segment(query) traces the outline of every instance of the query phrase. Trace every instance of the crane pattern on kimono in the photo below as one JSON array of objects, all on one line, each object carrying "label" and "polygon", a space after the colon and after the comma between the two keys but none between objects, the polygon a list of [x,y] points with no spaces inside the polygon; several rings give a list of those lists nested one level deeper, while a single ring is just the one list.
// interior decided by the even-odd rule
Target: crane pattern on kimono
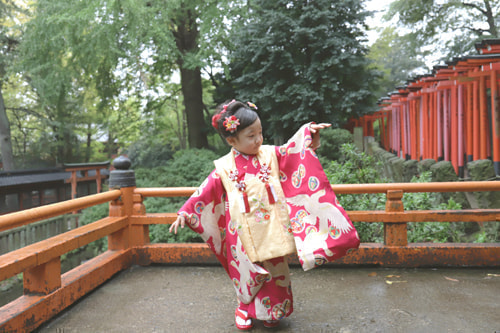
[{"label": "crane pattern on kimono", "polygon": [[[353,228],[337,207],[328,202],[319,202],[319,199],[325,195],[326,191],[323,189],[311,195],[301,194],[293,197],[287,198],[287,202],[291,205],[296,206],[303,206],[306,211],[309,215],[302,217],[304,223],[311,226],[302,240],[300,237],[295,237],[299,257],[302,259],[304,270],[308,270],[327,261],[328,260],[318,253],[318,249],[322,249],[327,257],[332,257],[336,254],[330,250],[327,242],[329,236],[335,237],[339,237],[341,233],[346,233]],[[315,227],[318,219],[319,221],[318,229]]]},{"label": "crane pattern on kimono", "polygon": [[319,218],[319,230],[328,230],[329,222],[342,233],[346,233],[353,228],[352,226],[336,206],[328,202],[319,202],[320,198],[324,196],[326,192],[323,188],[317,192],[311,195],[303,194],[297,195],[286,199],[289,204],[296,206],[303,206],[309,215],[303,218],[309,225],[316,225],[316,218]]}]

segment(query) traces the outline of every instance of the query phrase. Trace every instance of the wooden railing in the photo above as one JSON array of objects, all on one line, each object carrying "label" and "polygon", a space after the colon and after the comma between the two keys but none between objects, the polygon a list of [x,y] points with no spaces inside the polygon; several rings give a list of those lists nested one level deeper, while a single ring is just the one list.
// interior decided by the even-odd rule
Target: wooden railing
[{"label": "wooden railing", "polygon": [[78,226],[78,220],[79,214],[68,214],[44,220],[1,232],[0,233],[0,255],[4,254],[9,252],[54,236],[68,231],[74,229]]},{"label": "wooden railing", "polygon": [[[16,332],[31,331],[119,272],[134,264],[147,265],[153,263],[217,263],[205,244],[149,244],[149,224],[171,224],[175,219],[176,213],[147,214],[143,201],[147,197],[165,197],[190,196],[195,188],[138,188],[128,185],[120,189],[6,215],[0,216],[0,231],[104,203],[109,202],[109,216],[105,218],[62,234],[0,256],[0,282],[22,272],[24,287],[24,295],[0,308],[0,332]],[[349,215],[354,222],[384,222],[384,244],[374,243],[363,243],[358,250],[351,253],[333,264],[372,264],[394,267],[453,266],[486,267],[500,267],[500,243],[477,244],[473,243],[442,243],[408,244],[406,232],[406,222],[468,222],[500,221],[500,209],[478,209],[451,211],[404,211],[402,197],[405,192],[447,192],[500,191],[500,182],[489,182],[373,184],[351,185],[337,185],[331,186],[337,194],[374,193],[386,193],[386,211],[349,211]],[[61,275],[61,255],[104,237],[108,237],[108,251]]]}]

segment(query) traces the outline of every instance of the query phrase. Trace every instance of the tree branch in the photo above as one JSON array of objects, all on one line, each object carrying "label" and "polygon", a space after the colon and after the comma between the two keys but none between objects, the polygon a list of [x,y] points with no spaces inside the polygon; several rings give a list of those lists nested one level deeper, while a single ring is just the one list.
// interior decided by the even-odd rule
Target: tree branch
[{"label": "tree branch", "polygon": [[483,15],[487,15],[487,14],[486,10],[483,9],[476,4],[470,3],[468,3],[464,1],[462,3],[463,7],[464,6],[472,8],[477,10],[481,12]]},{"label": "tree branch", "polygon": [[474,28],[466,27],[464,28],[472,32],[478,36],[480,37],[480,36],[484,35],[485,32],[489,32],[489,30],[488,29]]},{"label": "tree branch", "polygon": [[213,72],[212,68],[210,66],[210,70],[203,68],[202,70],[209,76],[210,80],[211,81],[213,86],[217,88],[219,85],[217,81]]},{"label": "tree branch", "polygon": [[6,110],[10,110],[14,112],[24,112],[24,113],[33,115],[40,119],[46,119],[46,117],[39,113],[33,110],[31,110],[27,108],[19,107],[6,107]]}]

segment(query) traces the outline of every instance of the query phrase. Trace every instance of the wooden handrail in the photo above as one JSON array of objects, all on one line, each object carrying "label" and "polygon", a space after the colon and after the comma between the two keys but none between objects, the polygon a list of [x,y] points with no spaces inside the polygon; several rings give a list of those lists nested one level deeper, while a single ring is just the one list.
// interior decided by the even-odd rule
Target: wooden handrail
[{"label": "wooden handrail", "polygon": [[[401,190],[408,193],[421,192],[467,192],[490,191],[500,191],[500,181],[471,181],[469,182],[443,182],[421,183],[391,183],[369,184],[337,184],[331,186],[336,194],[351,194],[374,193],[385,193],[392,190]],[[195,187],[182,187],[176,188],[166,187],[164,188],[139,188],[135,189],[134,193],[142,195],[144,197],[167,197],[188,196],[192,195],[197,188]]]},{"label": "wooden handrail", "polygon": [[350,194],[373,193],[385,193],[394,190],[401,190],[406,193],[421,192],[467,192],[490,191],[500,191],[500,181],[470,181],[466,182],[442,182],[420,183],[392,183],[370,184],[342,184],[332,185],[332,189],[338,194]]},{"label": "wooden handrail", "polygon": [[47,205],[25,210],[3,215],[0,215],[0,231],[7,230],[34,222],[60,215],[69,213],[89,207],[114,200],[120,197],[122,191],[118,190],[113,190],[111,191],[97,194],[75,199]]}]

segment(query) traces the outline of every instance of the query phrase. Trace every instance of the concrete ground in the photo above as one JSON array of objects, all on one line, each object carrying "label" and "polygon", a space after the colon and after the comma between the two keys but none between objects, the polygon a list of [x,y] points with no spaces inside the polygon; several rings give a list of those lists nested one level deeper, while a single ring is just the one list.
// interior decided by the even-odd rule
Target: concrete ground
[{"label": "concrete ground", "polygon": [[[275,329],[264,328],[261,322],[256,322],[253,332],[385,332],[500,332],[500,269],[398,269],[376,268],[321,268],[306,272],[294,266],[291,270],[295,312]],[[232,284],[221,267],[215,266],[168,266],[133,267],[119,274],[36,331],[44,333],[106,332],[237,332],[234,322],[235,296]]]}]

